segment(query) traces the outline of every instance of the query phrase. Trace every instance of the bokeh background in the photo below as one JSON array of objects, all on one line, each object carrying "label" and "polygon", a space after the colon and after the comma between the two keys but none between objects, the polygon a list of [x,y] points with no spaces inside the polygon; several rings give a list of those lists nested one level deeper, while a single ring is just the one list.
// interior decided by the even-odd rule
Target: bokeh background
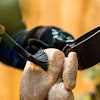
[{"label": "bokeh background", "polygon": [[[88,31],[98,26],[100,26],[100,0],[19,0],[20,2],[23,18],[23,19],[26,23],[28,31],[29,30],[39,25],[53,25],[61,28],[67,31],[72,34],[75,38],[77,38]],[[20,82],[22,74],[22,71],[8,66],[0,62],[0,100],[19,100]],[[100,80],[100,64],[96,65],[96,66],[85,71],[79,71],[78,74],[77,79],[77,83],[76,87],[73,91],[75,96],[75,100],[92,100],[90,97],[90,95],[97,93],[96,89],[96,85],[99,84]],[[92,99],[95,100],[100,100],[100,98],[98,99]]]}]

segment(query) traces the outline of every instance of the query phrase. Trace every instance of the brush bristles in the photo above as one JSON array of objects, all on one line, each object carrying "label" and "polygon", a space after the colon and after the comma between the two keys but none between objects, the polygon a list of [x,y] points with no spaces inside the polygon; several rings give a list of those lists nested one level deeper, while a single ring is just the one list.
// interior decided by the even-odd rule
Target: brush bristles
[{"label": "brush bristles", "polygon": [[36,54],[33,55],[34,58],[45,65],[47,68],[48,64],[48,59],[47,55],[43,50],[39,50]]}]

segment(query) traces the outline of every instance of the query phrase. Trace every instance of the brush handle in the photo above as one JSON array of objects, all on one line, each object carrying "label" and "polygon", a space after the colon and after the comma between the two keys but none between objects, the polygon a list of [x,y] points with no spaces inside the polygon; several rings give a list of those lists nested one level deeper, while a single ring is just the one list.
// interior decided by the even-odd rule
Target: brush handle
[{"label": "brush handle", "polygon": [[0,26],[0,35],[4,40],[4,41],[13,47],[16,46],[17,43],[5,32],[5,28],[1,25]]},{"label": "brush handle", "polygon": [[16,50],[19,55],[25,59],[30,61],[40,66],[41,67],[45,70],[47,70],[47,66],[46,66],[41,62],[34,58],[34,56],[33,56],[22,47],[15,41],[5,32],[5,28],[1,25],[0,26],[0,38],[1,36],[6,43],[7,43]]},{"label": "brush handle", "polygon": [[6,43],[7,43],[17,51],[20,55],[26,59],[31,55],[25,50],[15,41],[5,32],[5,28],[1,25],[0,26],[0,35]]}]

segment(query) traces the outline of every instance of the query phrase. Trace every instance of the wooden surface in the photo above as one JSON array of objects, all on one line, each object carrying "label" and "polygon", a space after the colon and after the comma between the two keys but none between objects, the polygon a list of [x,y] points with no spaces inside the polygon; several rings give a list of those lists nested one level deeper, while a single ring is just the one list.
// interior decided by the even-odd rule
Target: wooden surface
[{"label": "wooden surface", "polygon": [[[80,36],[84,33],[90,30],[95,27],[99,26],[100,24],[100,0],[20,0],[22,10],[23,14],[23,19],[25,20],[28,30],[31,29],[36,26],[41,25],[54,25],[59,27],[69,32],[76,38]],[[5,65],[1,63],[0,64],[0,100],[19,100],[20,81],[21,79],[22,71],[17,69],[14,69]],[[82,72],[79,72],[78,74],[77,85],[74,91],[75,95],[76,94],[83,91],[88,91],[92,89],[93,89],[93,85],[89,83],[88,84],[83,82],[82,77]]]},{"label": "wooden surface", "polygon": [[38,25],[55,25],[64,29],[74,35],[75,37],[76,38],[83,34],[84,33],[97,26],[100,25],[100,0],[36,0],[38,1],[32,0],[21,0],[22,5],[21,5],[24,16],[24,20],[25,20],[28,26],[28,29],[30,29]]}]

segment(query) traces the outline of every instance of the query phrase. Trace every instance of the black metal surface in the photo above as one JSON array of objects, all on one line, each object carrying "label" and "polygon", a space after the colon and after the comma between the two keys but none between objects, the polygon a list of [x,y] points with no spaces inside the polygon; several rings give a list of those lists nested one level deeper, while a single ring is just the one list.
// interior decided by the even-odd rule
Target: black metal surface
[{"label": "black metal surface", "polygon": [[76,52],[78,56],[78,60],[79,66],[78,68],[79,70],[83,70],[93,66],[100,62],[100,27],[98,27],[96,28],[91,31],[90,31],[82,36],[76,40],[69,44],[67,44],[67,45],[64,49],[65,54],[67,55],[70,51],[74,51]]}]

